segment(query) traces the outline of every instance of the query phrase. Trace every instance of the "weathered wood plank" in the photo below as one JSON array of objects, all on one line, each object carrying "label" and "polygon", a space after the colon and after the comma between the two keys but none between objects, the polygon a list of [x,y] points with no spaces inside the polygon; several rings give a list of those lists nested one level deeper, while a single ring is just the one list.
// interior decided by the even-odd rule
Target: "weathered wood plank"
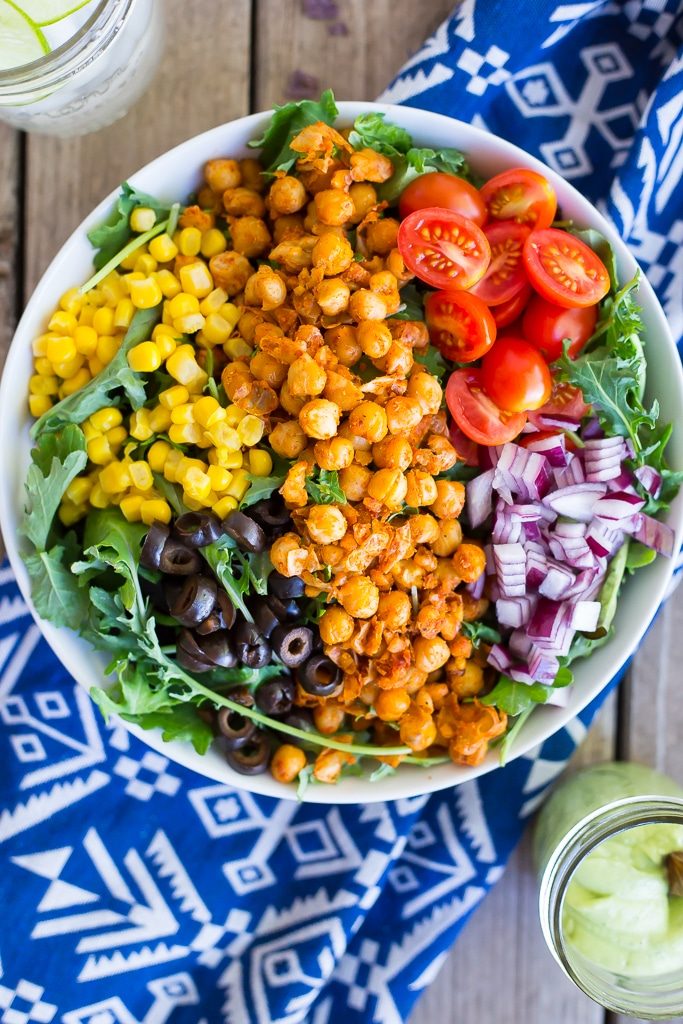
[{"label": "weathered wood plank", "polygon": [[19,182],[19,134],[7,125],[0,123],[0,367],[2,366],[12,335],[16,315],[17,283],[17,259],[18,245],[21,229],[20,223]]},{"label": "weathered wood plank", "polygon": [[27,297],[52,256],[85,214],[108,192],[140,166],[177,143],[212,126],[249,112],[250,36],[250,0],[233,0],[229,3],[188,3],[183,0],[165,0],[167,27],[167,45],[161,68],[150,88],[123,120],[101,131],[85,137],[65,140],[37,136],[29,137],[27,151],[27,210],[31,228],[26,245],[26,293]]}]

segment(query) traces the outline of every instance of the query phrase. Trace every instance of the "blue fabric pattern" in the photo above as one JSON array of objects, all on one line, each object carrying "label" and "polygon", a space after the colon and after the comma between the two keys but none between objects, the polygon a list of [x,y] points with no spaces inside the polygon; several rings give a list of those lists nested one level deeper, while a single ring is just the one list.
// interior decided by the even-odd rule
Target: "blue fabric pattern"
[{"label": "blue fabric pattern", "polygon": [[[362,807],[300,806],[231,790],[171,763],[113,723],[106,727],[83,690],[76,686],[41,639],[6,566],[0,570],[0,841],[3,927],[0,931],[0,1024],[325,1024],[342,1019],[348,1024],[399,1024],[432,978],[469,915],[497,880],[524,827],[584,733],[603,698],[531,754],[473,783],[432,796]],[[515,5],[512,24],[509,0],[464,0],[381,97],[470,119],[540,155],[610,213],[650,276],[678,337],[683,329],[683,215],[680,179],[683,166],[683,16],[676,0],[601,0],[564,4],[537,0]]]}]

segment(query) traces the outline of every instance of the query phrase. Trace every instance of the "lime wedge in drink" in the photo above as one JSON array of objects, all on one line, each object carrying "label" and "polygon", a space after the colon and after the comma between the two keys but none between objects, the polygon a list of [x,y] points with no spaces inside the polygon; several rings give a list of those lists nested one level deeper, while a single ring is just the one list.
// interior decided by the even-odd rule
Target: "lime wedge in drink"
[{"label": "lime wedge in drink", "polygon": [[64,19],[75,13],[93,0],[13,0],[14,4],[37,26],[44,26],[51,25]]},{"label": "lime wedge in drink", "polygon": [[48,43],[39,27],[8,0],[0,0],[0,70],[16,67],[29,63],[43,56],[49,49]]}]

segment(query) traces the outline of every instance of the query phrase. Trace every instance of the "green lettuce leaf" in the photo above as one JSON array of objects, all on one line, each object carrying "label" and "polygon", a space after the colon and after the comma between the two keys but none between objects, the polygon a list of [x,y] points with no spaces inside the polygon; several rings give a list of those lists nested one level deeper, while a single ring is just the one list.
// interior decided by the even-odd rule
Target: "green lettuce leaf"
[{"label": "green lettuce leaf", "polygon": [[323,91],[319,101],[305,99],[275,107],[271,119],[262,136],[249,142],[249,147],[261,149],[260,158],[266,173],[273,173],[278,170],[288,171],[293,167],[299,155],[289,148],[292,138],[308,125],[321,121],[329,125],[333,125],[339,112],[331,89]]},{"label": "green lettuce leaf", "polygon": [[339,483],[338,472],[318,469],[306,479],[306,490],[312,501],[317,504],[347,504],[347,499]]},{"label": "green lettuce leaf", "polygon": [[129,222],[131,212],[138,206],[148,207],[154,210],[158,221],[166,219],[170,211],[170,206],[162,203],[154,197],[133,188],[125,181],[121,187],[121,192],[109,216],[104,222],[90,230],[87,236],[93,247],[98,250],[93,260],[95,268],[99,270],[123,248],[133,235]]},{"label": "green lettuce leaf", "polygon": [[28,471],[25,485],[27,500],[21,529],[38,551],[45,551],[54,519],[65,491],[71,482],[87,465],[86,441],[82,430],[74,425],[68,425],[56,433],[42,436],[31,452],[32,463]]},{"label": "green lettuce leaf", "polygon": [[72,574],[69,565],[70,560],[64,544],[57,544],[48,551],[38,551],[24,557],[24,561],[31,580],[33,602],[38,613],[41,617],[57,626],[69,628],[78,631],[89,614],[89,600],[87,590],[79,586],[77,578]]}]

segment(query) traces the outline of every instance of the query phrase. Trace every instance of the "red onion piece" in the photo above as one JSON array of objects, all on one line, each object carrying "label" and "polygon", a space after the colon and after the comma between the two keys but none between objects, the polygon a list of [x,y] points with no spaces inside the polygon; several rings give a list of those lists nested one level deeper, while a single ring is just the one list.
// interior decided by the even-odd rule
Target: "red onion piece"
[{"label": "red onion piece", "polygon": [[572,628],[578,631],[587,632],[594,632],[597,628],[601,607],[600,602],[583,600],[576,603],[573,607],[571,622]]},{"label": "red onion piece", "polygon": [[595,483],[581,483],[560,488],[556,491],[545,496],[543,500],[544,505],[551,508],[559,514],[581,522],[590,523],[594,516],[594,505],[606,492],[605,484]]},{"label": "red onion piece", "polygon": [[538,591],[541,596],[555,600],[559,600],[563,598],[574,582],[575,578],[574,573],[565,566],[555,561],[548,562],[547,572],[543,580],[539,586]]},{"label": "red onion piece", "polygon": [[547,437],[529,441],[526,445],[526,450],[536,452],[544,455],[552,467],[563,467],[567,465],[567,460],[566,441],[564,433],[560,432],[558,434]]},{"label": "red onion piece", "polygon": [[476,528],[482,525],[491,514],[493,502],[493,488],[494,470],[490,469],[466,483],[466,505],[471,526]]},{"label": "red onion piece", "polygon": [[594,510],[595,517],[600,520],[616,523],[628,518],[642,509],[645,503],[638,495],[622,491],[610,493],[608,497],[602,497],[595,503]]},{"label": "red onion piece", "polygon": [[649,494],[656,499],[660,494],[662,483],[662,477],[660,473],[650,466],[645,465],[636,469],[633,474]]},{"label": "red onion piece", "polygon": [[669,557],[673,555],[675,543],[675,535],[673,530],[665,523],[659,521],[650,516],[641,514],[639,525],[633,535],[636,540],[659,553]]},{"label": "red onion piece", "polygon": [[505,673],[511,665],[512,661],[506,649],[499,644],[494,644],[491,649],[487,658],[487,663],[502,673]]}]

